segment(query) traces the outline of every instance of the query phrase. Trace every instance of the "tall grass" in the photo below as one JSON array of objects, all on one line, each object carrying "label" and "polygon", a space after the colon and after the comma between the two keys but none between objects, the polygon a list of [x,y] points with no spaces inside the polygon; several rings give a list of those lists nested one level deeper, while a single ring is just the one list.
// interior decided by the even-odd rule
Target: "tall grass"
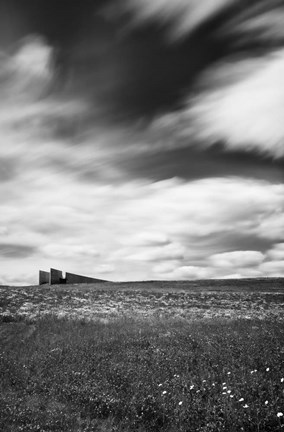
[{"label": "tall grass", "polygon": [[283,430],[284,392],[284,324],[275,322],[214,320],[192,322],[162,319],[143,320],[123,319],[108,324],[61,319],[51,316],[47,316],[33,324],[33,331],[27,332],[20,331],[18,323],[1,324],[9,329],[10,335],[0,354],[1,387],[0,406],[0,430],[7,431],[189,431],[215,432],[219,431],[272,432]]}]

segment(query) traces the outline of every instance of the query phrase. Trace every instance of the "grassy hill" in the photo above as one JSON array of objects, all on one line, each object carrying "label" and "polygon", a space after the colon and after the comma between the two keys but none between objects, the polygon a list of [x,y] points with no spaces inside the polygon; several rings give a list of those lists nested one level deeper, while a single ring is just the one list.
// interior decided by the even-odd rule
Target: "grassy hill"
[{"label": "grassy hill", "polygon": [[231,432],[244,431],[276,432],[284,429],[284,369],[284,280],[280,278],[262,279],[165,282],[161,281],[74,285],[14,287],[0,287],[0,430],[8,431],[140,431]]}]

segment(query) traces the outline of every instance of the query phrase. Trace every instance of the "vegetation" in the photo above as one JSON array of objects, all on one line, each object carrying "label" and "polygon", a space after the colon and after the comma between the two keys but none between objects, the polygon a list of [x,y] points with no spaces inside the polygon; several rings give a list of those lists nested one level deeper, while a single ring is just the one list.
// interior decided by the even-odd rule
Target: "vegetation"
[{"label": "vegetation", "polygon": [[[165,314],[154,314],[144,317],[140,314],[113,316],[108,320],[90,320],[88,314],[84,319],[72,316],[62,317],[48,313],[30,316],[17,313],[14,305],[9,316],[6,303],[0,328],[0,431],[105,431],[130,432],[134,431],[239,432],[276,432],[284,429],[284,322],[273,313],[270,318],[254,319],[214,317],[190,320],[168,314],[166,303],[164,307]],[[266,311],[274,302],[266,297]],[[53,287],[54,299],[60,295]],[[150,290],[145,296],[152,295]],[[51,297],[50,288],[46,288]]]}]

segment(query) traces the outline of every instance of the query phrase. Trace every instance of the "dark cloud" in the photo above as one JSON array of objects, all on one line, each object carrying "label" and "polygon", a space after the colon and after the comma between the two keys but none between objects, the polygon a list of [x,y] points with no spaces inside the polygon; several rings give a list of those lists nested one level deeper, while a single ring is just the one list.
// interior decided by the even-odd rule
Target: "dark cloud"
[{"label": "dark cloud", "polygon": [[0,252],[2,257],[7,258],[14,258],[12,259],[21,258],[26,258],[36,253],[37,252],[37,248],[33,246],[27,246],[20,244],[19,244],[0,243]]},{"label": "dark cloud", "polygon": [[151,19],[133,24],[133,10],[125,0],[60,0],[0,0],[0,23],[2,43],[13,42],[21,37],[32,33],[44,36],[55,51],[54,65],[57,72],[56,84],[52,90],[83,95],[102,109],[104,113],[121,120],[130,117],[151,116],[162,111],[179,109],[186,94],[190,93],[199,74],[211,64],[232,54],[255,56],[263,53],[263,49],[270,50],[283,43],[283,38],[276,29],[273,37],[267,33],[267,28],[271,27],[274,21],[267,12],[272,11],[281,15],[283,8],[281,1],[253,1],[249,3],[239,0],[213,13],[211,18],[201,22],[194,32],[186,33],[179,40],[171,41],[168,36],[170,24],[163,24],[158,14]]},{"label": "dark cloud", "polygon": [[282,183],[284,180],[284,159],[276,161],[270,158],[266,158],[249,153],[239,151],[225,152],[222,145],[215,145],[214,147],[206,150],[198,146],[192,146],[163,151],[142,155],[129,159],[124,159],[120,161],[116,161],[116,166],[121,166],[123,172],[128,174],[133,177],[149,178],[155,181],[170,178],[177,176],[189,180],[200,179],[206,177],[235,176],[240,176],[250,178],[265,179],[273,183]]},{"label": "dark cloud", "polygon": [[17,172],[16,168],[18,164],[16,159],[14,159],[6,157],[0,157],[0,182],[3,182],[8,181],[14,179],[17,174]]},{"label": "dark cloud", "polygon": [[83,95],[93,101],[96,106],[102,105],[107,113],[119,118],[144,115],[148,116],[164,110],[178,108],[186,91],[202,68],[207,64],[220,56],[224,45],[212,41],[210,28],[174,44],[169,42],[166,30],[158,23],[150,22],[138,27],[130,26],[131,20],[126,12],[122,13],[126,2],[121,1],[121,13],[110,18],[101,8],[107,4],[114,5],[114,1],[107,2],[84,0],[79,4],[77,0],[63,0],[59,3],[55,0],[12,0],[8,3],[2,1],[2,8],[5,12],[4,16],[9,16],[11,29],[8,33],[12,39],[32,33],[44,36],[55,49],[55,68],[57,72],[57,83],[54,90]]}]

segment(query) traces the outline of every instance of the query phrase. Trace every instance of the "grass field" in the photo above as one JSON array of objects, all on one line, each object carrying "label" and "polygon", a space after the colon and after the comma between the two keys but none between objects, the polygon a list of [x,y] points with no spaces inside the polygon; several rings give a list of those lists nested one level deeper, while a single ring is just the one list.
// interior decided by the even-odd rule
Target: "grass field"
[{"label": "grass field", "polygon": [[262,280],[129,283],[67,286],[0,287],[0,386],[0,431],[139,431],[238,432],[272,432],[284,430],[284,279],[262,279]]}]

